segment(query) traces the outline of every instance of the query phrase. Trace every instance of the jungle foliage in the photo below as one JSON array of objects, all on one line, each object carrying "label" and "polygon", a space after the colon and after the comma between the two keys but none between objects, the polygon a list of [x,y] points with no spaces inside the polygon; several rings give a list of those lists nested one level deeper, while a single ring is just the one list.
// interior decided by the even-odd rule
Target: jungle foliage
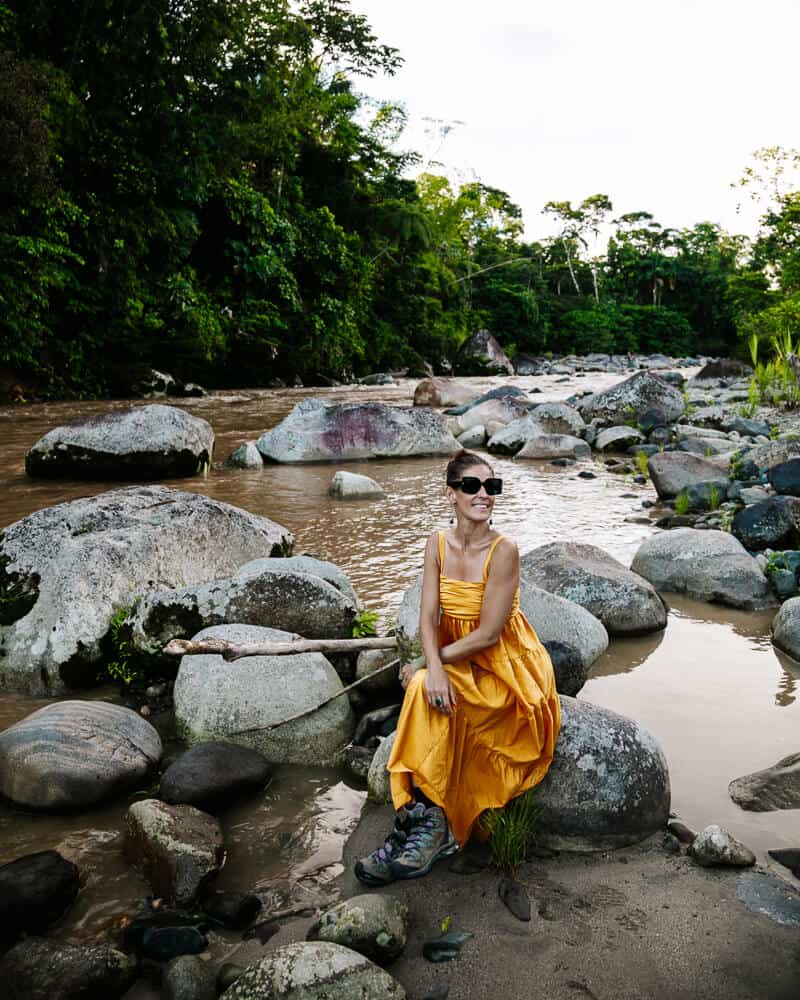
[{"label": "jungle foliage", "polygon": [[[800,318],[798,239],[800,193],[786,194],[768,207],[761,236],[751,247],[707,222],[681,231],[663,228],[645,211],[613,219],[608,196],[595,194],[578,205],[550,201],[544,211],[558,226],[557,236],[538,242],[525,241],[520,210],[504,192],[477,181],[453,190],[446,179],[428,173],[411,180],[415,154],[395,152],[405,119],[401,107],[371,102],[356,89],[356,81],[398,68],[401,54],[381,42],[347,0],[50,0],[0,0],[0,365],[50,395],[119,393],[133,360],[211,385],[258,385],[298,375],[306,382],[404,367],[421,374],[423,360],[439,365],[475,327],[487,326],[510,352],[599,351],[730,352],[740,336],[772,336]],[[602,253],[590,250],[610,224],[613,233]]]}]

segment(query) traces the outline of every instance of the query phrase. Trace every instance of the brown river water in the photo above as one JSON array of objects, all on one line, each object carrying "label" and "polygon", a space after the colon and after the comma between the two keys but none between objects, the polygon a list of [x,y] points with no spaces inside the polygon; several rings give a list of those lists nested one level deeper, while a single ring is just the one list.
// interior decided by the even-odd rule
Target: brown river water
[{"label": "brown river water", "polygon": [[[613,641],[579,696],[637,719],[658,738],[669,760],[674,810],[694,829],[718,822],[754,849],[780,876],[792,877],[764,856],[768,848],[800,846],[799,811],[744,813],[727,797],[730,779],[767,766],[800,748],[800,665],[774,650],[769,637],[772,612],[746,613],[672,596],[667,630],[655,636]],[[395,386],[231,391],[174,403],[210,421],[216,433],[216,461],[208,477],[168,482],[172,487],[201,492],[277,521],[295,534],[295,553],[309,552],[343,567],[364,602],[389,623],[407,586],[420,570],[424,539],[431,530],[446,526],[447,512],[442,494],[443,460],[426,458],[233,470],[223,468],[224,459],[240,443],[275,425],[300,399],[313,395],[333,402],[378,400],[408,406],[416,382],[403,380]],[[365,795],[343,771],[278,767],[269,790],[223,815],[228,857],[218,887],[236,891],[264,890],[279,880],[291,882],[299,892],[327,892],[341,870],[341,846],[357,821]],[[552,540],[590,541],[628,564],[639,544],[655,530],[641,500],[655,499],[655,491],[594,463],[597,479],[576,479],[577,469],[491,457],[491,463],[506,485],[495,509],[495,528],[514,537],[522,553]],[[88,879],[75,907],[53,934],[88,941],[130,910],[131,901],[147,896],[147,886],[123,862],[120,847],[126,802],[70,817],[30,815],[0,803],[0,864],[31,851],[57,847],[78,862]],[[44,432],[64,422],[128,405],[125,401],[51,403],[0,409],[0,528],[40,508],[122,485],[115,483],[30,481],[24,474],[24,453]],[[502,380],[529,389],[540,388],[536,401],[563,399],[578,389],[598,390],[619,381],[621,376],[593,373],[571,378],[544,376]],[[336,502],[325,495],[331,476],[338,467],[366,474],[379,481],[388,495],[378,502]],[[10,725],[44,703],[3,694],[0,698],[0,728]],[[211,943],[216,957],[224,958],[234,943],[217,934]],[[500,380],[475,379],[479,392]]]}]

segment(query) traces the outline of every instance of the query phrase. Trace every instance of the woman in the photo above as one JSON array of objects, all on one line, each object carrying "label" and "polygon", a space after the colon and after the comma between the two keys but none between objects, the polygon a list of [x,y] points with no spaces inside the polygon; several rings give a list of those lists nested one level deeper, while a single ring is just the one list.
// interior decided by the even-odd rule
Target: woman
[{"label": "woman", "polygon": [[437,859],[452,853],[467,842],[474,823],[485,809],[501,807],[542,780],[550,765],[560,724],[560,706],[550,659],[519,607],[519,555],[515,544],[492,529],[492,510],[503,485],[482,457],[462,450],[447,465],[445,496],[453,511],[450,531],[433,533],[426,544],[420,618],[420,635],[426,668],[415,671],[407,665],[400,674],[406,693],[388,766],[393,800],[397,813],[394,828],[383,846],[357,863],[354,874],[366,884],[375,885],[426,874]]}]

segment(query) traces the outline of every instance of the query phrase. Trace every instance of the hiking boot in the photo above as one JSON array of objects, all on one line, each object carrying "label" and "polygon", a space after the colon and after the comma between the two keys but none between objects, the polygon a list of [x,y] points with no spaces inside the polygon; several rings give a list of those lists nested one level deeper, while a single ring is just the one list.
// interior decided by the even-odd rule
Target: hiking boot
[{"label": "hiking boot", "polygon": [[395,880],[391,864],[401,853],[413,826],[425,817],[425,806],[421,803],[415,803],[412,808],[402,807],[396,814],[393,828],[383,846],[356,863],[354,870],[356,877],[365,884],[371,886],[383,885]]},{"label": "hiking boot", "polygon": [[391,860],[390,867],[394,879],[408,879],[422,876],[428,873],[437,859],[457,853],[458,845],[449,828],[444,811],[439,806],[432,806],[424,810],[424,814],[414,821],[400,852]]}]

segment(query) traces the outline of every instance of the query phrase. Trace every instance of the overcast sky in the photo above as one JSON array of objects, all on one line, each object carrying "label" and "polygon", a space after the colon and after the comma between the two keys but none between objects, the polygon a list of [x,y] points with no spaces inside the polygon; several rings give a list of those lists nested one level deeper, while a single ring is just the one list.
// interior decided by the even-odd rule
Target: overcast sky
[{"label": "overcast sky", "polygon": [[452,129],[436,154],[452,176],[473,177],[505,190],[523,209],[530,239],[550,231],[540,212],[546,200],[579,200],[598,191],[611,197],[615,215],[636,210],[651,211],[662,224],[679,227],[710,219],[735,232],[753,229],[753,210],[735,213],[741,196],[731,189],[755,148],[766,145],[799,146],[800,4],[797,0],[577,0],[545,3],[535,0],[352,0],[353,9],[365,13],[382,42],[398,47],[406,62],[395,77],[364,81],[363,89],[372,96],[403,102],[411,121],[402,145],[434,156],[437,143],[425,135],[426,118],[465,123]]}]

